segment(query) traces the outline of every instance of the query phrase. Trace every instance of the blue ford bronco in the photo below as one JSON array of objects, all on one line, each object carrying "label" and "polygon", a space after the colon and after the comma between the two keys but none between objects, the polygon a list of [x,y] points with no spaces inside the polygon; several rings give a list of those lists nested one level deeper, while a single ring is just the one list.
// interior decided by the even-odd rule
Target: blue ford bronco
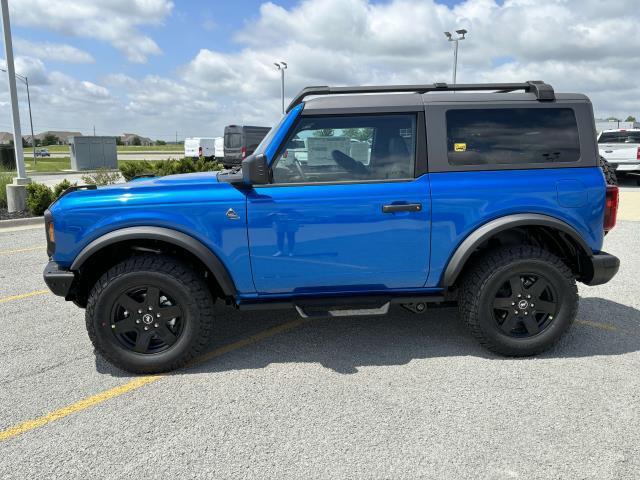
[{"label": "blue ford bronco", "polygon": [[484,347],[503,355],[528,356],[547,350],[571,326],[578,308],[577,280],[590,286],[607,282],[618,272],[619,259],[602,251],[604,235],[616,224],[618,187],[607,184],[612,175],[599,159],[592,106],[586,95],[557,93],[546,83],[534,81],[526,83],[344,87],[309,87],[302,90],[254,153],[233,170],[136,179],[122,185],[73,187],[48,209],[44,219],[50,259],[43,276],[54,293],[86,309],[86,328],[97,351],[116,366],[132,372],[158,372],[179,368],[206,348],[215,329],[215,302],[239,309],[294,308],[302,317],[385,314],[394,303],[420,314],[431,304],[458,304],[460,316]]}]

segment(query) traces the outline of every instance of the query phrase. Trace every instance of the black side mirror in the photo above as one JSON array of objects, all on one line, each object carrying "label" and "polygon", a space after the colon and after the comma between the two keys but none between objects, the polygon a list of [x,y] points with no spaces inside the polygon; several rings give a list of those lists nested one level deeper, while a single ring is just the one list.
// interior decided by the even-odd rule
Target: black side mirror
[{"label": "black side mirror", "polygon": [[243,184],[248,185],[265,184],[269,183],[269,167],[266,156],[263,154],[258,154],[256,155],[251,155],[242,161],[242,172]]}]

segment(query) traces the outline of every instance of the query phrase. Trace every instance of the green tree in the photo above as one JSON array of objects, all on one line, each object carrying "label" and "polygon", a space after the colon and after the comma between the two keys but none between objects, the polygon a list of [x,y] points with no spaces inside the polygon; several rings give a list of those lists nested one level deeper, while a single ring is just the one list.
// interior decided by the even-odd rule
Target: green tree
[{"label": "green tree", "polygon": [[162,140],[156,140],[155,144],[158,146],[163,146],[167,144],[167,142]]},{"label": "green tree", "polygon": [[52,134],[46,134],[43,139],[42,141],[42,145],[46,146],[50,145],[54,145],[58,144],[59,139],[56,135]]},{"label": "green tree", "polygon": [[349,128],[344,130],[344,135],[350,138],[363,142],[368,142],[372,140],[373,134],[373,128]]},{"label": "green tree", "polygon": [[117,136],[116,139],[116,145],[121,146],[125,145],[124,144],[124,143],[121,137],[119,136]]},{"label": "green tree", "polygon": [[137,146],[141,146],[142,143],[140,137],[136,136],[134,136],[132,140],[132,145]]},{"label": "green tree", "polygon": [[329,137],[334,135],[334,130],[329,128],[325,128],[327,129],[321,129],[314,131],[314,136],[317,137]]},{"label": "green tree", "polygon": [[625,121],[630,122],[636,122],[636,117],[635,117],[631,115],[629,115],[625,120]]},{"label": "green tree", "polygon": [[[24,137],[22,139],[22,144],[23,148],[29,147],[30,145]],[[12,146],[14,146],[14,140],[10,138],[9,143]]]}]

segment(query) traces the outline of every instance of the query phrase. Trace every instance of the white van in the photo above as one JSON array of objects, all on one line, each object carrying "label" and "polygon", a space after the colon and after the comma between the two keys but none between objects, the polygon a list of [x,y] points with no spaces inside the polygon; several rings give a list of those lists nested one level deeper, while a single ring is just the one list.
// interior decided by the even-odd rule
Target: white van
[{"label": "white van", "polygon": [[[209,159],[217,158],[221,158],[223,155],[218,147],[218,153],[216,150],[216,143],[219,143],[218,139],[210,137],[209,138],[201,137],[191,137],[185,139],[184,146],[184,153],[185,157],[196,158],[202,156]],[[222,137],[217,137],[221,140],[222,140]],[[216,155],[220,152],[220,156]]]},{"label": "white van", "polygon": [[222,161],[224,158],[224,137],[220,136],[222,137],[215,137],[215,147],[214,145],[215,156],[216,160]]}]

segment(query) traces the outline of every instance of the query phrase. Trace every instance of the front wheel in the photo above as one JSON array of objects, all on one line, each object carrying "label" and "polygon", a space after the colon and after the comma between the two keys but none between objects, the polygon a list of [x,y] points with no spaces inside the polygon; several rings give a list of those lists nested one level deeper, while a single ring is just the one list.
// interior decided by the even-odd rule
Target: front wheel
[{"label": "front wheel", "polygon": [[160,255],[144,255],[130,258],[111,268],[100,278],[91,291],[86,308],[86,325],[91,340],[97,351],[111,363],[124,370],[135,373],[156,373],[179,368],[204,350],[210,337],[213,323],[213,298],[203,279],[184,263],[174,258]]},{"label": "front wheel", "polygon": [[474,336],[489,350],[508,356],[526,356],[538,354],[550,348],[572,324],[577,313],[578,301],[577,287],[572,272],[559,258],[545,250],[532,246],[504,247],[491,251],[477,261],[466,274],[461,284],[459,302],[460,315],[464,319]]}]

